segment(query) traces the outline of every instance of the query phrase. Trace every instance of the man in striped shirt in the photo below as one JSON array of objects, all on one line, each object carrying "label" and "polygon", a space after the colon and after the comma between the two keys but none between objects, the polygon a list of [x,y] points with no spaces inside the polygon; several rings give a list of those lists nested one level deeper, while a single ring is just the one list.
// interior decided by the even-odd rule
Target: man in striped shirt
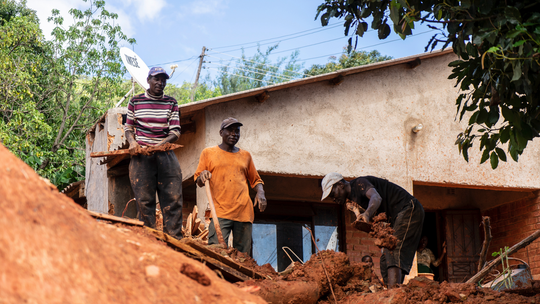
[{"label": "man in striped shirt", "polygon": [[137,203],[139,214],[139,218],[147,226],[154,228],[156,224],[156,190],[158,195],[163,217],[163,231],[178,239],[182,239],[182,177],[180,165],[173,151],[156,152],[151,155],[138,154],[139,150],[149,146],[158,146],[168,143],[173,143],[180,137],[180,124],[178,104],[174,98],[162,94],[169,77],[165,70],[159,67],[152,67],[149,72],[147,79],[150,88],[143,93],[133,97],[129,102],[126,122],[124,128],[129,145],[130,154],[132,155],[129,167],[129,175],[131,184]]}]

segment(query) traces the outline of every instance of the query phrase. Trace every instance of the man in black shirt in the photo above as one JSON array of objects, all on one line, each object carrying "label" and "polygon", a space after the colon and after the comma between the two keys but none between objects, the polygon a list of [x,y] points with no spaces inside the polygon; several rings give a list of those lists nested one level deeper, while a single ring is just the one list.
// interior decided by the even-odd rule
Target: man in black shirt
[{"label": "man in black shirt", "polygon": [[371,176],[365,176],[354,179],[349,182],[343,179],[342,175],[338,173],[329,173],[324,178],[321,184],[323,190],[322,201],[327,197],[333,198],[336,203],[344,204],[349,200],[359,205],[367,211],[359,215],[357,219],[369,223],[374,215],[385,212],[392,227],[395,231],[394,234],[398,239],[397,247],[391,251],[384,247],[380,262],[380,269],[385,283],[391,288],[403,282],[404,276],[409,273],[422,233],[424,217],[424,211],[420,202],[405,190],[399,186],[384,179]]}]

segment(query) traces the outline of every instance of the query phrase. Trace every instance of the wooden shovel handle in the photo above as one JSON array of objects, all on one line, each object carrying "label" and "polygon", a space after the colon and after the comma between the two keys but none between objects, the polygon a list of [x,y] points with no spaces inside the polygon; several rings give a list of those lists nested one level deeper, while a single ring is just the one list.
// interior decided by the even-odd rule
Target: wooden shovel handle
[{"label": "wooden shovel handle", "polygon": [[206,180],[205,183],[206,192],[208,199],[211,211],[211,213],[216,233],[220,244],[227,248],[227,245],[224,240],[217,215],[213,201],[210,187],[209,180]]}]

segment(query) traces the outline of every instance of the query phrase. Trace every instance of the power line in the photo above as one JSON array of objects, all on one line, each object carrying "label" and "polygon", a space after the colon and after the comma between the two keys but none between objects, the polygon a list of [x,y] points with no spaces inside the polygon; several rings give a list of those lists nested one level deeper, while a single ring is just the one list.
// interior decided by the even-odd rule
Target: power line
[{"label": "power line", "polygon": [[177,76],[181,74],[185,71],[190,67],[192,66],[194,62],[197,62],[195,61],[199,58],[194,58],[191,63],[188,63],[190,64],[185,67],[187,68],[185,68],[180,72],[179,73],[175,73],[175,75],[173,79],[176,79]]},{"label": "power line", "polygon": [[[214,52],[216,53],[232,57],[238,59],[243,60],[254,63],[258,63],[258,62],[250,60],[243,58],[237,57],[229,54],[218,52]],[[304,75],[308,76],[308,75],[290,70],[287,70],[287,71],[304,76]],[[271,65],[269,64],[262,64],[269,67],[278,68],[276,69],[281,69],[280,67]],[[212,57],[221,59],[221,58],[210,55],[206,55]]]},{"label": "power line", "polygon": [[[273,72],[269,70],[262,69],[254,67],[250,67],[243,64],[242,66],[246,67],[247,68],[256,70],[272,74],[278,76],[288,77],[292,79],[295,77],[288,76]],[[264,66],[267,66],[267,64],[258,62],[253,62]],[[215,56],[207,55],[209,57],[216,58],[221,60],[223,59]],[[228,65],[224,65],[216,63],[210,62],[210,61],[207,63],[217,64],[223,66],[227,66],[228,68]],[[293,72],[294,71],[290,70],[282,69],[285,71]],[[282,68],[278,68],[277,70],[281,69]]]},{"label": "power line", "polygon": [[159,66],[168,64],[172,63],[176,63],[190,60],[194,58],[198,58],[198,56],[192,56],[192,57],[185,59],[177,60],[163,63],[159,63],[150,65],[148,66]]},{"label": "power line", "polygon": [[344,38],[345,37],[340,37],[338,38],[329,40],[316,43],[296,48],[286,50],[273,53],[273,54],[277,54],[287,52],[296,50],[300,49],[317,45],[334,41],[339,40]]},{"label": "power line", "polygon": [[[357,50],[361,50],[373,47],[390,43],[400,41],[402,41],[401,37],[396,39],[390,40],[383,42],[355,49]],[[297,60],[297,62],[301,62],[324,57],[338,55],[343,53],[335,53],[333,54],[326,55],[314,57],[306,59],[303,59]],[[429,30],[427,31],[411,35],[410,36],[410,37],[417,36],[427,33],[435,31],[436,30]]]},{"label": "power line", "polygon": [[[227,52],[232,52],[240,50],[250,49],[251,48],[258,47],[270,44],[277,43],[288,40],[305,36],[308,34],[304,35],[302,35],[295,37],[290,38],[277,41],[273,41],[268,43],[261,44],[253,46],[245,47],[236,49],[228,50],[223,50]],[[319,44],[337,40],[344,38],[342,36],[341,38],[337,38],[333,40],[330,40],[318,43]],[[290,50],[285,50],[287,51],[281,51],[273,54],[275,54],[285,52]],[[369,30],[365,33],[375,31],[373,30]]]},{"label": "power line", "polygon": [[265,82],[271,84],[277,84],[271,81],[266,81],[259,79],[257,79],[249,77],[236,74],[223,71],[220,70],[216,68],[211,67],[207,67],[207,69],[210,69],[225,73],[231,76],[235,76],[248,79],[257,81],[261,82]]},{"label": "power line", "polygon": [[[265,76],[268,74],[274,74],[269,76],[279,78],[281,78],[288,81],[291,80],[295,79],[294,78],[289,76],[283,75],[266,70],[263,69],[253,68],[254,69],[265,72],[267,73],[261,73],[250,70],[246,70],[238,67],[236,67],[233,69],[244,71],[250,73],[258,74],[261,75]],[[217,63],[208,62],[208,63],[212,64],[221,65],[219,66],[230,67],[227,65],[225,65]],[[244,67],[249,68],[251,67],[246,67],[244,64]]]},{"label": "power line", "polygon": [[[214,49],[219,49],[233,47],[245,45],[262,42],[265,41],[274,40],[303,33],[311,31],[315,31],[314,32],[303,35],[297,36],[300,37],[312,34],[323,31],[335,28],[342,25],[338,23],[338,24],[326,27],[321,29],[320,27],[314,28],[312,29],[299,32],[281,36],[250,42],[233,45],[211,48]],[[295,37],[291,38],[285,39],[282,41],[292,39],[298,37]]]},{"label": "power line", "polygon": [[[291,34],[270,38],[257,41],[239,44],[219,47],[211,48],[214,49],[220,49],[238,46],[244,45],[248,45],[254,43],[272,40],[275,40],[281,38],[295,35],[311,31],[315,31],[314,32],[285,39],[281,40],[279,42],[293,39],[320,32],[331,29],[341,26],[341,24],[334,24],[336,25],[329,26],[322,29],[318,27],[312,29],[299,32]],[[186,61],[190,60],[194,58],[198,58],[198,56],[191,56],[193,57],[168,62],[153,64],[149,66],[157,66]],[[274,43],[279,41],[273,41],[266,43],[260,45],[266,45]],[[241,49],[234,49],[232,50],[224,50],[229,52],[239,50]],[[249,48],[258,47],[256,46],[251,46],[243,49]]]}]

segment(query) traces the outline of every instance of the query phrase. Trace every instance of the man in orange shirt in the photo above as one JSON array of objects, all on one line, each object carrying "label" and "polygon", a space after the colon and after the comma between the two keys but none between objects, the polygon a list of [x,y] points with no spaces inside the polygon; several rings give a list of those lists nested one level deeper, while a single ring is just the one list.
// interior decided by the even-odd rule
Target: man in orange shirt
[{"label": "man in orange shirt", "polygon": [[[263,182],[256,170],[255,166],[250,153],[235,146],[239,140],[241,123],[234,118],[230,117],[222,122],[220,132],[222,143],[213,147],[206,148],[202,151],[197,169],[194,175],[195,181],[199,187],[203,187],[208,179],[212,190],[212,196],[219,222],[225,242],[228,243],[229,234],[233,231],[233,247],[244,253],[250,253],[252,240],[252,225],[254,218],[254,206],[249,195],[248,182],[252,189],[256,189],[255,205],[259,205],[261,213],[265,210],[267,203],[263,187]],[[219,244],[213,222],[209,225],[209,244]]]}]

